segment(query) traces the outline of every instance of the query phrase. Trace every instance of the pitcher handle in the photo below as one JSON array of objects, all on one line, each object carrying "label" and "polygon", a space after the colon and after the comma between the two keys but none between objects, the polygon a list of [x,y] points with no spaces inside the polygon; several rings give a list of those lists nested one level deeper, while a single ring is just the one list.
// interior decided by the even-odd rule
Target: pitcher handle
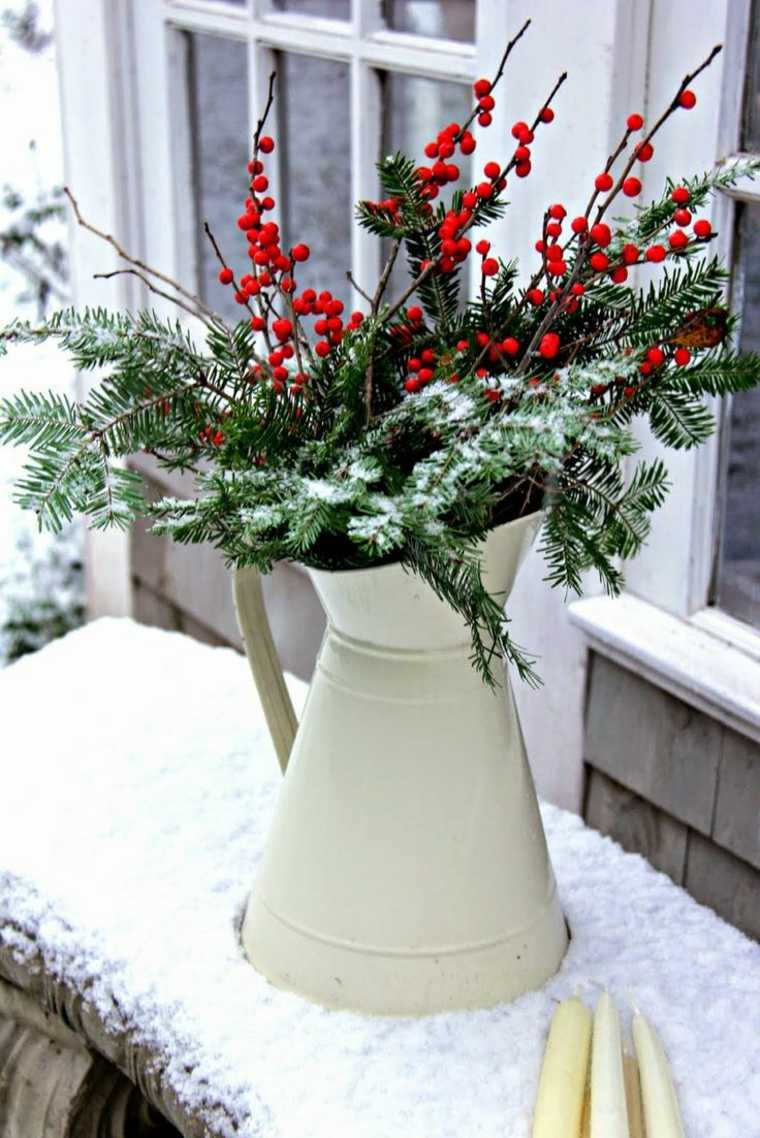
[{"label": "pitcher handle", "polygon": [[245,645],[248,660],[279,764],[284,775],[295,736],[298,723],[272,636],[264,601],[260,573],[254,566],[235,570],[233,577],[233,592],[238,621]]}]

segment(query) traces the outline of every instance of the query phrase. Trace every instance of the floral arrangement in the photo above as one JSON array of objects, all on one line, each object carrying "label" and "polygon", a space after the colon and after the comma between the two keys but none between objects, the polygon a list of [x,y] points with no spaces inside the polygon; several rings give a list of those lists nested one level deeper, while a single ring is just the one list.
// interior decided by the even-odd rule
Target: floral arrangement
[{"label": "floral arrangement", "polygon": [[[635,554],[647,537],[649,518],[667,493],[667,472],[661,461],[639,462],[626,479],[623,468],[637,446],[630,427],[635,416],[646,416],[656,437],[671,447],[693,447],[710,435],[714,422],[701,397],[749,388],[760,380],[760,356],[734,354],[730,347],[733,318],[723,299],[727,271],[706,252],[715,234],[699,211],[713,192],[758,169],[751,162],[666,184],[661,198],[613,221],[611,207],[640,195],[639,167],[652,157],[654,140],[670,118],[696,105],[692,84],[721,48],[683,79],[667,107],[651,125],[633,112],[603,170],[590,176],[587,208],[571,218],[562,202],[547,203],[536,238],[537,263],[530,279],[521,283],[516,262],[501,258],[475,231],[505,213],[507,186],[530,175],[534,140],[552,125],[563,73],[531,121],[515,121],[503,163],[487,162],[478,184],[461,188],[456,154],[471,155],[478,145],[470,127],[489,128],[498,81],[529,20],[507,46],[495,76],[474,83],[474,107],[466,122],[447,124],[425,148],[425,165],[397,152],[378,163],[382,200],[359,202],[357,221],[386,243],[390,253],[374,292],[352,282],[367,304],[348,316],[340,298],[298,285],[299,268],[311,253],[303,242],[283,249],[265,168],[276,141],[264,132],[275,86],[254,134],[243,210],[236,222],[248,270],[240,276],[207,224],[205,230],[219,260],[219,286],[233,289],[242,319],[232,327],[185,286],[130,255],[115,239],[87,223],[69,192],[78,222],[113,245],[129,272],[184,313],[171,321],[152,311],[62,310],[40,326],[14,322],[0,333],[2,343],[55,338],[79,369],[107,369],[106,378],[77,405],[57,393],[24,393],[0,403],[0,439],[33,448],[18,498],[53,529],[79,511],[96,527],[128,526],[139,513],[152,517],[154,530],[182,542],[212,542],[232,566],[256,565],[265,572],[280,558],[324,569],[362,568],[396,560],[422,576],[470,624],[474,664],[487,682],[495,683],[494,660],[507,657],[525,680],[534,681],[533,661],[511,640],[501,598],[488,594],[481,577],[479,543],[491,527],[544,508],[543,547],[551,583],[579,589],[583,570],[594,567],[611,593],[621,589],[620,561]],[[121,461],[142,450],[167,468],[195,472],[198,497],[144,502],[140,476]],[[459,274],[471,257],[480,258],[481,286],[471,301],[461,302]],[[409,264],[409,285],[396,297],[387,296],[393,266],[402,254]],[[635,266],[664,265],[644,291],[630,287],[629,274]]]}]

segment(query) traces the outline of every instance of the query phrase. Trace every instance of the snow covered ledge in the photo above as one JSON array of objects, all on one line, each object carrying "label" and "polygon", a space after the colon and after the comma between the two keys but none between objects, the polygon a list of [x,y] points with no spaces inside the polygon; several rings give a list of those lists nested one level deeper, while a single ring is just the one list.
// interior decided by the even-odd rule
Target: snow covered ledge
[{"label": "snow covered ledge", "polygon": [[[245,961],[239,945],[239,927],[280,780],[244,657],[125,620],[100,620],[0,672],[4,759],[0,795],[0,977],[28,996],[0,1015],[0,1049],[8,1021],[37,1019],[29,999],[61,1020],[90,1048],[119,1067],[187,1138],[495,1138],[528,1138],[545,1033],[557,1000],[579,992],[591,1002],[605,986],[624,1008],[635,1002],[658,1026],[671,1059],[689,1135],[744,1138],[756,1132],[757,1112],[752,1093],[757,1031],[755,1005],[760,983],[759,948],[645,863],[587,828],[577,816],[547,805],[542,811],[561,898],[574,937],[560,970],[542,989],[495,1009],[410,1019],[371,1017],[327,1011],[273,988]],[[298,703],[305,689],[296,682],[290,686]]]},{"label": "snow covered ledge", "polygon": [[627,592],[616,599],[600,596],[577,601],[569,606],[570,619],[587,636],[590,647],[742,734],[760,742],[760,659],[755,655],[757,637],[750,637],[739,623],[708,608],[687,619],[682,619]]}]

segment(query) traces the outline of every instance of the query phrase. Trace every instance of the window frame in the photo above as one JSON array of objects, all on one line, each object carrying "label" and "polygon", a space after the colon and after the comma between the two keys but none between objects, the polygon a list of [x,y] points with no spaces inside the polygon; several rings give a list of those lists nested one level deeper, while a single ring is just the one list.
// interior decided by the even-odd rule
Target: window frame
[{"label": "window frame", "polygon": [[[731,404],[731,397],[706,400],[716,418],[717,429],[707,443],[693,451],[666,454],[641,430],[642,454],[649,459],[662,452],[674,482],[666,505],[655,522],[647,548],[626,570],[627,592],[619,604],[599,597],[572,603],[571,616],[595,649],[625,664],[638,674],[709,712],[727,725],[760,741],[760,631],[711,603],[720,550],[724,469]],[[716,108],[710,131],[691,149],[697,152],[688,164],[675,160],[671,149],[666,162],[674,169],[688,170],[730,165],[744,156],[739,148],[743,118],[752,0],[737,0],[711,8],[708,17],[716,32],[716,41],[724,43],[720,73],[712,76]],[[714,249],[730,270],[734,269],[736,201],[760,201],[760,183],[744,179],[730,190],[715,197],[709,217],[718,236]],[[697,29],[700,40],[710,43],[709,32],[681,0],[660,9],[662,49],[670,47],[684,57],[686,29]],[[737,702],[727,694],[739,683],[742,698]],[[683,150],[677,141],[672,149]]]}]

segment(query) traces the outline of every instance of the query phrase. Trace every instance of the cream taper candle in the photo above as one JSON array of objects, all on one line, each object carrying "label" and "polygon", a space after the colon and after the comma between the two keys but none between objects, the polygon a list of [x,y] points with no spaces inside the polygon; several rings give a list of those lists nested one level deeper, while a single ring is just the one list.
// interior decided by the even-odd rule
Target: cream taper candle
[{"label": "cream taper candle", "polygon": [[654,1029],[642,1015],[636,1014],[633,1020],[633,1036],[639,1068],[645,1125],[647,1138],[685,1138],[676,1094],[664,1049]]},{"label": "cream taper candle", "polygon": [[590,1138],[630,1138],[628,1123],[620,1026],[618,1013],[614,1003],[608,993],[604,992],[599,999],[593,1021],[593,1036],[591,1062]]},{"label": "cream taper candle", "polygon": [[579,1138],[584,1095],[587,1076],[591,1033],[591,1014],[578,998],[573,997],[560,1004],[554,1015],[548,1037],[539,1083],[533,1126],[533,1138]]}]

